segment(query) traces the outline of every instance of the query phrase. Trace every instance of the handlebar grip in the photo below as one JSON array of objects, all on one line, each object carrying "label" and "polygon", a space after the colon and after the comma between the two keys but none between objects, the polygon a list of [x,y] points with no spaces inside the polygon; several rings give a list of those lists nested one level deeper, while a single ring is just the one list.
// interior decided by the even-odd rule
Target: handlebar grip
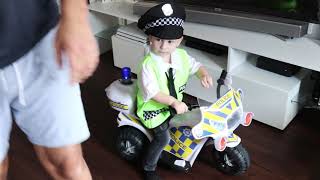
[{"label": "handlebar grip", "polygon": [[217,81],[218,84],[217,89],[217,98],[219,99],[221,97],[220,90],[221,86],[224,85],[224,81],[227,75],[227,71],[223,70],[221,73],[220,77]]},{"label": "handlebar grip", "polygon": [[170,107],[169,106],[169,111],[171,115],[171,116],[175,116],[177,113],[177,112],[174,108]]},{"label": "handlebar grip", "polygon": [[197,104],[192,104],[186,103],[187,106],[189,111],[190,111],[193,109],[201,107]]},{"label": "handlebar grip", "polygon": [[221,74],[218,80],[217,81],[218,85],[223,85],[224,83],[224,81],[227,75],[227,71],[223,70],[221,73]]},{"label": "handlebar grip", "polygon": [[[187,106],[189,111],[190,111],[193,109],[201,107],[197,104],[192,104],[186,103]],[[171,114],[173,116],[175,116],[177,113],[175,109],[171,107],[169,107],[168,110]]]}]

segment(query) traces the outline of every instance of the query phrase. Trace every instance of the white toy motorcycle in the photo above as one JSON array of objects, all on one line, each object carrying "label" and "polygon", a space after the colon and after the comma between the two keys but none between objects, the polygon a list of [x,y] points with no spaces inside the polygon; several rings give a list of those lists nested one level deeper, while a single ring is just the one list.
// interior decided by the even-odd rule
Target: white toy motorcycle
[{"label": "white toy motorcycle", "polygon": [[[241,124],[245,126],[249,126],[253,117],[253,112],[244,112],[241,100],[242,90],[234,90],[229,84],[228,91],[220,98],[220,88],[223,83],[227,73],[223,71],[218,81],[217,94],[218,99],[215,103],[205,106],[194,105],[188,108],[190,111],[180,115],[175,115],[170,122],[170,131],[171,139],[164,149],[159,161],[164,163],[174,169],[178,170],[187,171],[191,168],[200,152],[203,147],[209,145],[213,145],[211,157],[215,160],[214,164],[217,169],[222,172],[229,175],[238,175],[244,173],[248,168],[250,164],[250,159],[247,151],[241,144],[241,138],[232,132]],[[135,80],[131,80],[131,75],[130,68],[122,68],[122,80],[115,81],[106,88],[106,93],[112,108],[120,111],[117,118],[118,126],[120,129],[118,137],[116,141],[116,148],[122,158],[130,161],[139,160],[144,151],[152,139],[152,133],[144,127],[138,118],[135,114],[136,108],[136,102],[137,88]]]}]

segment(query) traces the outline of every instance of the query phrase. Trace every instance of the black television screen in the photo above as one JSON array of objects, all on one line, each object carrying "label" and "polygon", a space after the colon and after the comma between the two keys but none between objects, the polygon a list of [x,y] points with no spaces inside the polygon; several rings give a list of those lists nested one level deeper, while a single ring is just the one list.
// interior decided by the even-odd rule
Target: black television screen
[{"label": "black television screen", "polygon": [[175,2],[183,5],[186,7],[187,15],[186,21],[207,24],[234,28],[278,35],[291,38],[301,37],[308,34],[308,30],[311,24],[316,24],[311,28],[317,28],[317,30],[312,32],[320,31],[320,0],[141,0],[132,7],[135,14],[141,15],[149,8],[156,4],[163,2]]},{"label": "black television screen", "polygon": [[[170,0],[182,4],[186,6],[191,6],[207,8],[207,9],[214,8],[220,8],[225,9],[242,12],[273,16],[292,19],[314,23],[319,23],[319,0]],[[164,2],[167,0],[154,0],[160,2]]]}]

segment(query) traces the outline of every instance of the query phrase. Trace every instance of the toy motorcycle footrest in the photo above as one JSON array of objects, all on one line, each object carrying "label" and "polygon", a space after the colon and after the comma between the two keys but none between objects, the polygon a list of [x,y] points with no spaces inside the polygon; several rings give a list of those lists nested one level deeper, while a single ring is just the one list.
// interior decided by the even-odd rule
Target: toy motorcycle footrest
[{"label": "toy motorcycle footrest", "polygon": [[191,165],[190,162],[186,161],[171,154],[165,151],[163,151],[161,155],[160,160],[159,162],[164,165],[171,169],[173,169],[177,171],[187,172],[191,169]]}]

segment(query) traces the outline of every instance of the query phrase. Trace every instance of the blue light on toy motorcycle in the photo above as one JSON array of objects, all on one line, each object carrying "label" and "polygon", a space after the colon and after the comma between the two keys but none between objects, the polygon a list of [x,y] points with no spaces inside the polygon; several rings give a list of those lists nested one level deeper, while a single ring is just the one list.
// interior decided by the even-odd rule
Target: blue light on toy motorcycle
[{"label": "blue light on toy motorcycle", "polygon": [[123,67],[121,71],[122,80],[126,80],[131,79],[131,69],[128,67]]}]

